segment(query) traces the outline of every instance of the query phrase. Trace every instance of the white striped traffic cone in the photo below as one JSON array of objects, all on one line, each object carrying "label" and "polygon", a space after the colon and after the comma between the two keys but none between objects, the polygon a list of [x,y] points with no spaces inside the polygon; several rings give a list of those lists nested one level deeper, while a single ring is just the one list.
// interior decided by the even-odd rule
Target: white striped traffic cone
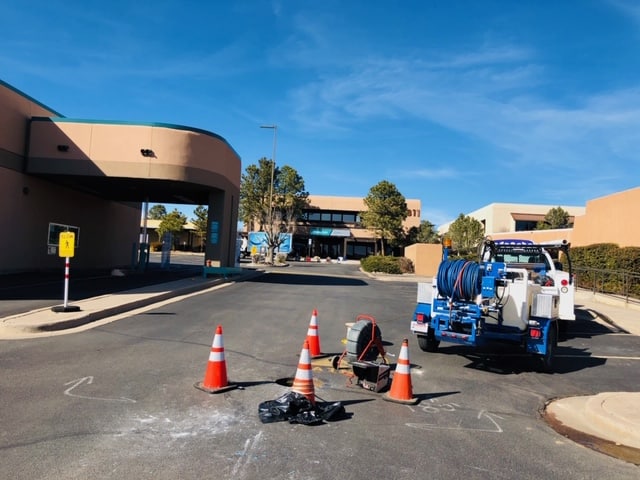
[{"label": "white striped traffic cone", "polygon": [[414,404],[418,402],[418,397],[413,397],[410,370],[410,365],[408,347],[408,339],[404,339],[402,345],[398,360],[392,380],[392,384],[389,391],[383,395],[383,399],[404,404]]},{"label": "white striped traffic cone", "polygon": [[196,383],[195,387],[208,393],[218,393],[230,390],[236,388],[237,384],[229,384],[227,376],[226,363],[224,355],[224,349],[222,327],[218,325],[216,331],[210,353],[206,371],[203,381]]},{"label": "white striped traffic cone", "polygon": [[314,357],[320,356],[321,354],[320,342],[318,330],[318,323],[317,318],[318,314],[317,309],[314,309],[311,316],[310,323],[308,329],[307,336],[307,340],[309,344],[309,351],[311,356]]},{"label": "white striped traffic cone", "polygon": [[299,362],[292,386],[292,391],[304,395],[315,406],[315,396],[314,385],[312,375],[312,369],[310,359],[308,340],[305,340],[303,346],[300,356]]}]

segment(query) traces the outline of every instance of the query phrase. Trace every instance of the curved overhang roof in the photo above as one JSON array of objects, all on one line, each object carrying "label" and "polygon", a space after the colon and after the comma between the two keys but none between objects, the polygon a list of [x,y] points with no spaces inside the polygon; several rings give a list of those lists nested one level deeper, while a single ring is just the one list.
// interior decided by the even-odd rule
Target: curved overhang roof
[{"label": "curved overhang roof", "polygon": [[201,129],[162,123],[136,123],[116,121],[83,120],[58,117],[34,117],[31,122],[26,172],[84,192],[117,201],[200,204],[207,205],[211,190],[229,190],[239,192],[241,172],[241,158],[223,137]]}]

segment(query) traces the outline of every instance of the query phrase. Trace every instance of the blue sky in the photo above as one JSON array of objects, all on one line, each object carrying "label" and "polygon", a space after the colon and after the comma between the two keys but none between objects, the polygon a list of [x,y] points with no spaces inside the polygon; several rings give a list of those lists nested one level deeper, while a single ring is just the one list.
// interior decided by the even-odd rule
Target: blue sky
[{"label": "blue sky", "polygon": [[[68,118],[172,123],[203,129],[223,136],[242,157],[242,169],[272,155],[273,131],[259,128],[263,124],[278,124],[276,163],[297,169],[311,194],[364,197],[381,179],[393,182],[405,197],[421,199],[423,219],[438,225],[494,202],[584,206],[588,200],[640,186],[640,0],[412,1],[347,0],[213,1],[28,1],[3,4],[0,20],[0,78]],[[181,208],[191,218],[192,208]]]}]

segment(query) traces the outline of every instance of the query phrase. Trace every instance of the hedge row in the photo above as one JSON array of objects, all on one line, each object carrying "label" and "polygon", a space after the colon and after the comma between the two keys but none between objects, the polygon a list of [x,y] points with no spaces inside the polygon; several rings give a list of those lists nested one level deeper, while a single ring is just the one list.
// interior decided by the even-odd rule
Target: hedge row
[{"label": "hedge row", "polygon": [[577,273],[576,278],[577,286],[590,289],[595,288],[602,292],[640,297],[640,247],[626,247],[620,248],[617,244],[603,243],[580,247],[572,247],[570,253],[573,266]]}]

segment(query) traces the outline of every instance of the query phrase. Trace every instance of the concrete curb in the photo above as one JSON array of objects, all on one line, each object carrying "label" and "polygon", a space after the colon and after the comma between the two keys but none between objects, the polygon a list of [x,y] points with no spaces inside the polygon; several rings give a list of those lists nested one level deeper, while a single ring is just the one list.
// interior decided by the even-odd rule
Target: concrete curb
[{"label": "concrete curb", "polygon": [[[238,275],[225,278],[206,279],[200,276],[189,277],[164,284],[161,291],[157,291],[158,285],[153,285],[133,290],[127,292],[132,298],[128,300],[118,299],[118,294],[101,296],[74,303],[81,308],[76,312],[52,314],[51,308],[45,308],[30,312],[15,315],[2,319],[2,325],[9,330],[23,334],[34,334],[50,332],[58,332],[76,328],[133,310],[141,308],[173,298],[187,295],[227,283],[232,283],[249,279],[264,274],[263,270],[250,270]],[[52,319],[51,315],[60,317]]]},{"label": "concrete curb", "polygon": [[634,392],[603,392],[588,398],[584,406],[584,413],[593,422],[596,429],[606,431],[619,443],[640,449],[640,393]]},{"label": "concrete curb", "polygon": [[640,413],[637,406],[640,405],[640,392],[605,392],[594,395],[570,397],[553,400],[546,405],[545,414],[550,415],[564,426],[572,430],[619,445],[623,445],[640,451]]},{"label": "concrete curb", "polygon": [[217,279],[212,281],[198,285],[181,288],[123,304],[105,308],[101,310],[89,313],[84,316],[70,320],[54,322],[42,325],[36,330],[41,332],[52,331],[57,331],[74,328],[126,312],[140,308],[172,298],[208,288],[221,283],[228,283],[229,279]]}]

